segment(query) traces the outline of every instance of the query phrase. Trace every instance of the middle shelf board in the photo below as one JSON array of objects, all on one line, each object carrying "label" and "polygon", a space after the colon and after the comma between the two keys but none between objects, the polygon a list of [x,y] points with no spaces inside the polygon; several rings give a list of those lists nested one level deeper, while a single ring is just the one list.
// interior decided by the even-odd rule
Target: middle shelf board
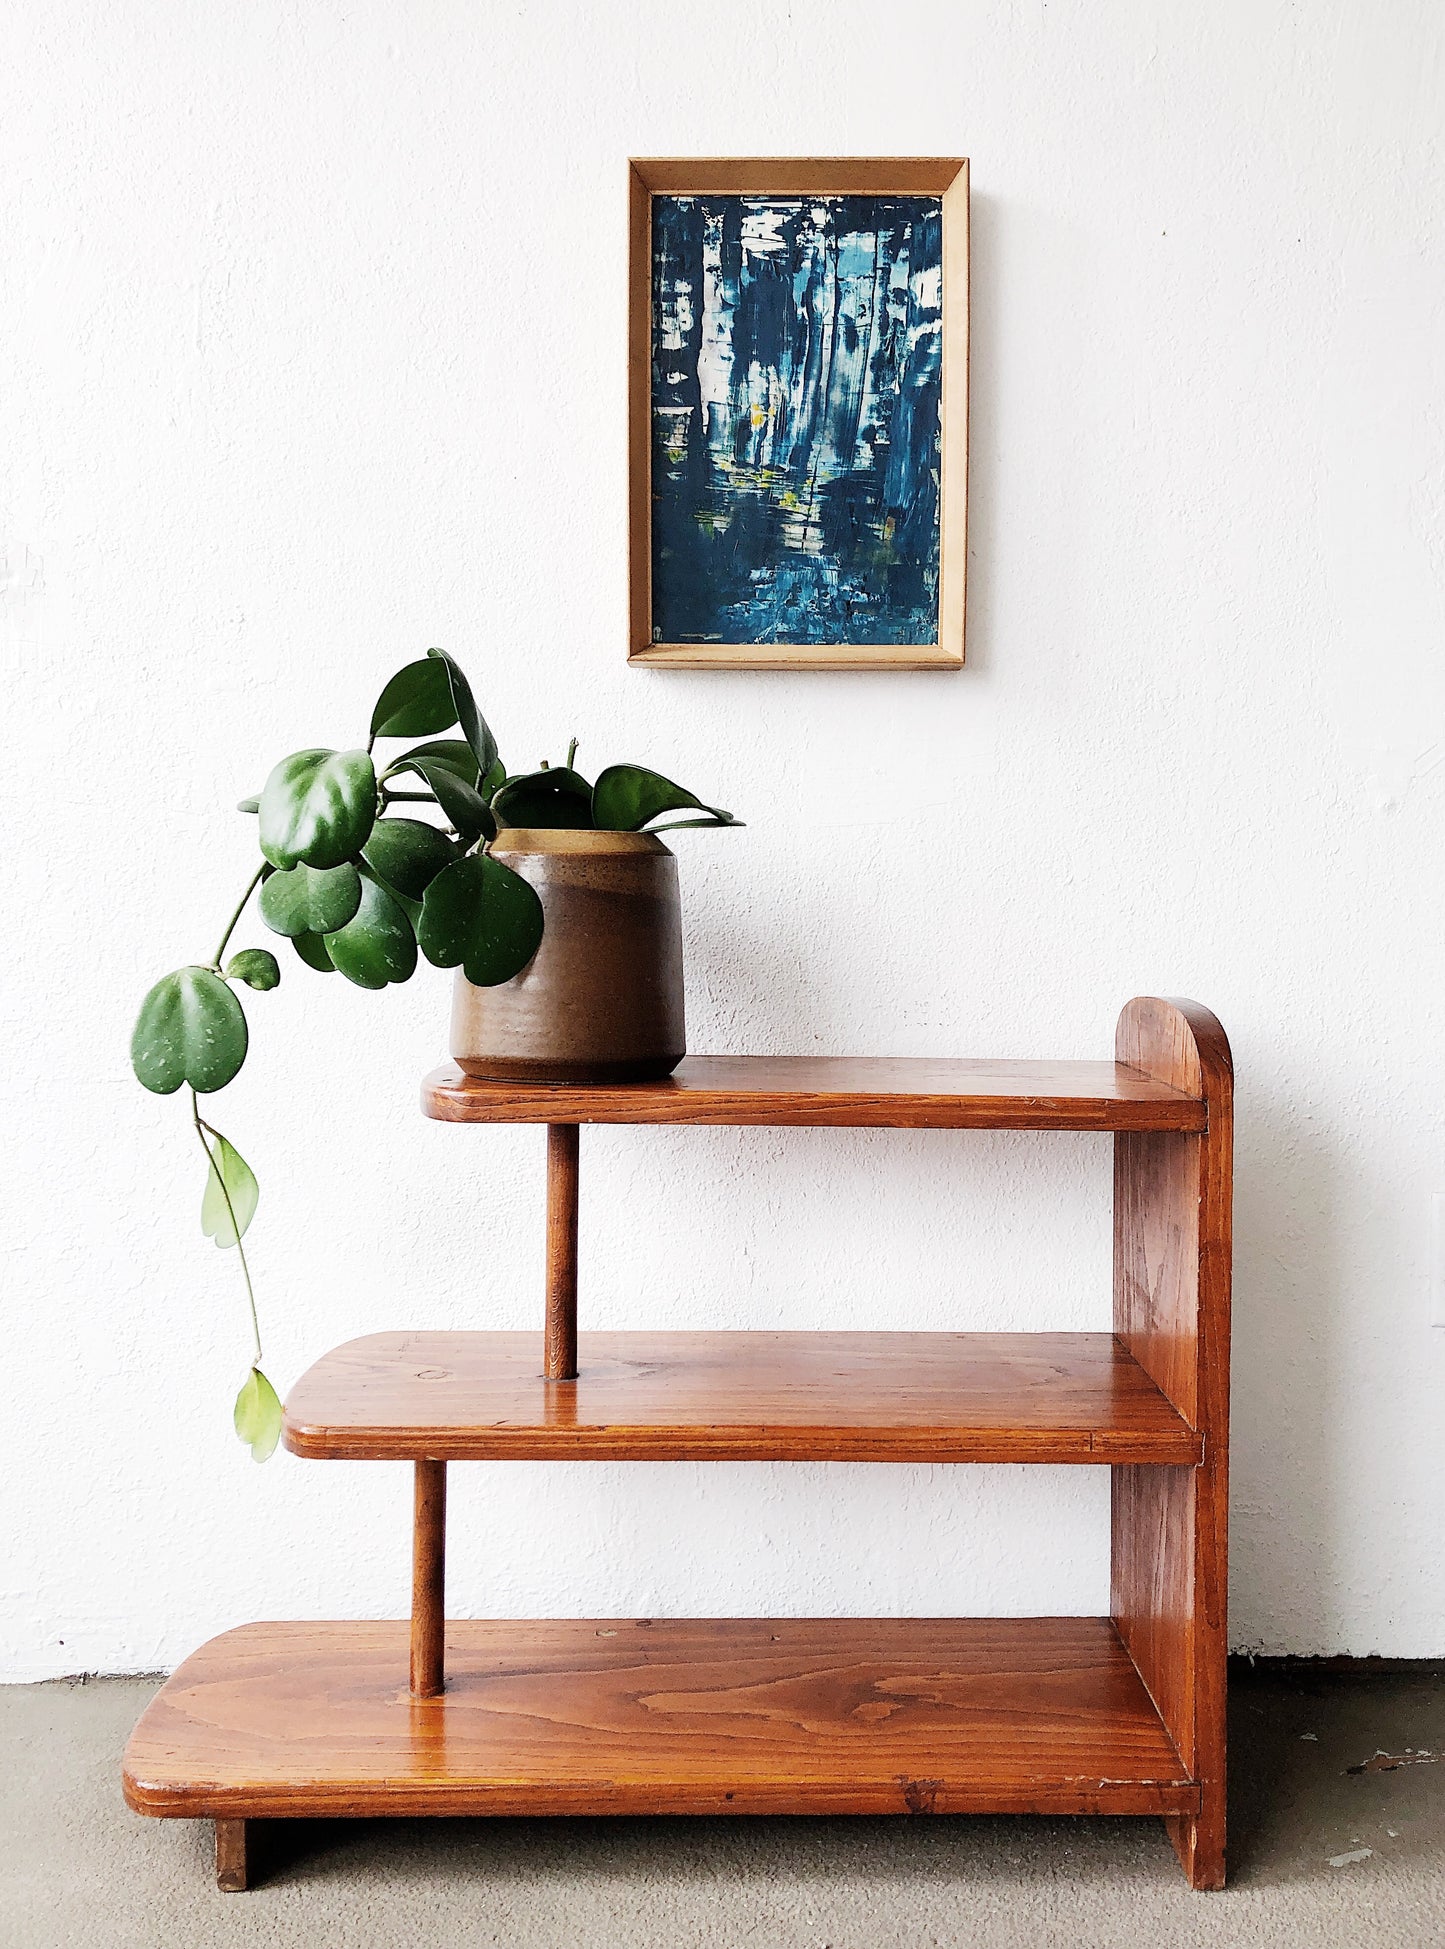
[{"label": "middle shelf board", "polygon": [[580,1335],[578,1380],[552,1383],[542,1378],[543,1336],[535,1332],[399,1331],[366,1336],[327,1352],[297,1383],[286,1402],[284,1440],[293,1453],[310,1458],[481,1460],[519,1459],[750,1460],[1198,1465],[1203,1442],[1114,1335],[1105,1333],[705,1332],[593,1332]]}]

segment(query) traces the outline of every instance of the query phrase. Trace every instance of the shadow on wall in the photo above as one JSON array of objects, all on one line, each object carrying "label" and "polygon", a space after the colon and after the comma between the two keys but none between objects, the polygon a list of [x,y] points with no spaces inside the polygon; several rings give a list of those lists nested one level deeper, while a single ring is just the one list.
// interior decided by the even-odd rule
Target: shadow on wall
[{"label": "shadow on wall", "polygon": [[1002,331],[998,271],[998,243],[1001,227],[1000,200],[970,190],[970,312],[968,511],[965,673],[983,674],[990,667],[994,625],[993,568],[997,555],[998,458],[1001,438],[997,379]]},{"label": "shadow on wall", "polygon": [[1327,1651],[1338,1647],[1338,1587],[1348,1557],[1339,1522],[1341,1453],[1332,1435],[1344,1406],[1334,1398],[1348,1364],[1342,1340],[1343,1294],[1338,1214],[1345,1189],[1345,1167],[1337,1149],[1311,1129],[1296,1100],[1260,1092],[1250,1084],[1247,1077],[1237,1103],[1231,1421],[1231,1646],[1259,1653]]}]

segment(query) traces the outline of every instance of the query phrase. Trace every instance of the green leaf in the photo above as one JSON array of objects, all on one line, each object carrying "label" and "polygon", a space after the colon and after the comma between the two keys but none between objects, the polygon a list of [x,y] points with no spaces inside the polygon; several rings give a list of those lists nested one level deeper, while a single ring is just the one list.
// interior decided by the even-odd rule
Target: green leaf
[{"label": "green leaf", "polygon": [[716,828],[724,825],[730,828],[743,829],[746,823],[731,816],[725,819],[721,819],[711,814],[693,819],[674,820],[662,825],[649,825],[645,830],[656,836],[677,830],[701,828]]},{"label": "green leaf", "polygon": [[276,957],[268,949],[240,950],[228,963],[224,972],[228,978],[242,981],[255,991],[267,991],[275,988],[280,982],[280,970]]},{"label": "green leaf", "polygon": [[363,750],[335,751],[317,748],[291,754],[273,769],[261,794],[259,839],[262,852],[275,867],[286,869],[300,862],[322,869],[336,867],[359,852],[369,836],[376,812],[376,776],[370,756]]},{"label": "green leaf", "polygon": [[395,773],[409,767],[414,760],[423,759],[445,768],[470,786],[476,787],[479,775],[475,758],[469,745],[462,740],[438,739],[416,747],[393,760],[383,777],[389,778]]},{"label": "green leaf", "polygon": [[543,909],[539,898],[529,883],[490,855],[471,856],[453,862],[426,889],[418,938],[426,957],[440,967],[462,966],[467,979],[480,986],[492,986],[510,979],[522,970],[535,954],[543,935]]},{"label": "green leaf", "polygon": [[282,1407],[273,1387],[258,1367],[253,1366],[236,1400],[233,1417],[236,1434],[251,1448],[252,1460],[265,1463],[275,1451],[282,1429]]},{"label": "green leaf", "polygon": [[245,1233],[255,1213],[259,1199],[259,1185],[249,1166],[226,1138],[215,1132],[215,1143],[202,1202],[201,1219],[203,1233],[224,1248],[234,1246]]},{"label": "green leaf", "polygon": [[304,963],[316,971],[326,974],[336,971],[327,951],[324,937],[313,932],[291,937],[293,947]]},{"label": "green leaf", "polygon": [[263,920],[273,931],[291,938],[307,933],[326,934],[344,926],[355,915],[361,901],[361,882],[357,867],[349,862],[322,870],[303,864],[271,874],[262,887],[258,903]]},{"label": "green leaf", "polygon": [[480,837],[494,838],[496,828],[494,818],[477,790],[477,764],[469,746],[459,741],[443,741],[418,747],[396,760],[386,773],[387,779],[408,769],[421,777],[435,796],[445,815],[466,845],[471,845]]},{"label": "green leaf", "polygon": [[512,778],[496,792],[491,805],[499,825],[517,828],[590,829],[593,825],[593,788],[573,769],[558,766]]},{"label": "green leaf", "polygon": [[153,986],[142,1003],[132,1039],[131,1051],[134,1072],[144,1087],[158,1094],[172,1094],[184,1081],[201,1093],[214,1092],[229,1083],[243,1065],[247,1048],[247,1024],[239,1001],[227,983],[212,970],[192,965],[168,975]]},{"label": "green leaf", "polygon": [[709,815],[704,819],[687,823],[726,825],[737,823],[730,813],[706,805],[692,793],[647,768],[626,764],[607,767],[599,776],[593,789],[592,810],[597,828],[615,831],[640,831],[652,819],[665,812],[676,810],[693,810]]},{"label": "green leaf", "polygon": [[505,764],[499,757],[478,784],[478,790],[483,799],[488,802],[506,781],[507,775]]},{"label": "green leaf", "polygon": [[371,720],[372,737],[427,737],[448,729],[459,721],[446,666],[428,657],[408,664],[389,680],[378,699]]},{"label": "green leaf", "polygon": [[475,757],[478,775],[486,775],[497,759],[497,745],[493,735],[477,708],[467,678],[452,658],[444,650],[433,648],[428,650],[428,658],[437,661],[445,670],[455,708],[456,719]]},{"label": "green leaf", "polygon": [[361,902],[355,917],[341,929],[325,937],[326,950],[335,967],[356,984],[373,991],[408,980],[416,967],[417,941],[405,912],[387,889],[369,875],[363,878]]},{"label": "green leaf", "polygon": [[237,810],[244,813],[255,814],[259,813],[260,800],[259,796],[250,796],[237,802]]},{"label": "green leaf", "polygon": [[380,881],[393,893],[418,902],[433,878],[456,857],[453,846],[434,826],[406,817],[385,817],[376,824],[362,856]]}]

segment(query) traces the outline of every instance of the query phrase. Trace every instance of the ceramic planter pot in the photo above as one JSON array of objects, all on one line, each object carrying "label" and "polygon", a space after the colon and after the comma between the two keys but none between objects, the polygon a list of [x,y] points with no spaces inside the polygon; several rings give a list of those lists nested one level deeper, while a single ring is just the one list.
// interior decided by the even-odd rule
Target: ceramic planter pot
[{"label": "ceramic planter pot", "polygon": [[456,976],[450,1053],[465,1073],[484,1078],[544,1081],[630,1081],[668,1076],[681,1060],[686,1049],[680,911],[676,859],[658,837],[647,833],[507,828],[498,835],[491,852],[535,887],[544,908],[545,930],[540,948],[525,970],[506,983],[484,989]]}]

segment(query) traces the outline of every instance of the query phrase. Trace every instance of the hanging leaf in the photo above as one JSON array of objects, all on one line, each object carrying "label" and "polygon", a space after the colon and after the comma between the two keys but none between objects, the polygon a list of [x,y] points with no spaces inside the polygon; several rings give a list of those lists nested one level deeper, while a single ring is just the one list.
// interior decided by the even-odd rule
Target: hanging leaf
[{"label": "hanging leaf", "polygon": [[408,664],[389,680],[378,699],[371,720],[372,737],[428,737],[452,727],[459,719],[446,666],[428,657]]},{"label": "hanging leaf", "polygon": [[345,925],[356,913],[361,901],[361,881],[356,866],[348,862],[324,870],[303,864],[271,874],[262,887],[258,903],[263,920],[275,932],[292,938],[305,933],[325,934]]},{"label": "hanging leaf", "polygon": [[406,914],[388,890],[368,875],[362,881],[361,903],[354,918],[343,928],[326,936],[324,946],[334,966],[356,984],[373,991],[408,980],[416,967],[417,940]]},{"label": "hanging leaf", "polygon": [[389,817],[378,820],[362,855],[377,877],[393,893],[419,902],[432,879],[456,857],[452,844],[435,827],[411,818]]},{"label": "hanging leaf", "polygon": [[254,1173],[227,1139],[216,1134],[202,1203],[201,1220],[203,1233],[224,1248],[236,1245],[247,1230],[258,1206],[259,1188]]},{"label": "hanging leaf", "polygon": [[642,830],[650,820],[667,811],[695,810],[708,816],[700,820],[685,822],[690,825],[729,825],[738,823],[729,812],[708,806],[691,793],[656,772],[634,765],[609,766],[599,775],[592,796],[592,813],[597,828],[615,831]]},{"label": "hanging leaf", "polygon": [[260,850],[275,867],[286,869],[300,862],[321,869],[336,867],[359,852],[369,835],[376,813],[376,776],[370,756],[363,750],[310,749],[289,755],[273,769],[260,796]]},{"label": "hanging leaf", "polygon": [[132,1066],[141,1085],[158,1094],[172,1094],[184,1081],[201,1093],[214,1092],[229,1083],[243,1065],[247,1048],[247,1026],[240,1002],[225,981],[212,970],[190,965],[163,978],[152,987],[142,1004],[131,1042]]},{"label": "hanging leaf", "polygon": [[324,937],[319,934],[305,933],[291,937],[292,946],[304,963],[316,971],[328,974],[336,971],[327,951]]},{"label": "hanging leaf", "polygon": [[480,986],[492,986],[510,979],[526,967],[540,944],[543,932],[543,908],[535,891],[527,881],[490,855],[474,855],[453,862],[427,887],[417,936],[427,958],[441,968],[461,965],[468,980]]},{"label": "hanging leaf", "polygon": [[589,829],[593,826],[593,789],[577,771],[564,767],[544,769],[510,779],[495,795],[491,805],[498,825],[516,828]]},{"label": "hanging leaf", "polygon": [[459,837],[469,846],[480,837],[495,837],[495,821],[477,789],[477,764],[469,746],[459,741],[443,741],[418,747],[396,760],[385,775],[388,779],[404,771],[412,771],[427,784]]},{"label": "hanging leaf", "polygon": [[237,802],[237,810],[243,813],[254,814],[259,813],[260,800],[259,796],[250,796]]},{"label": "hanging leaf", "polygon": [[507,775],[505,764],[499,757],[478,784],[478,790],[482,798],[489,803],[495,794],[506,781]]},{"label": "hanging leaf", "polygon": [[240,950],[228,963],[224,972],[228,978],[240,980],[255,991],[268,991],[276,987],[280,980],[280,969],[275,955],[268,950],[260,949]]},{"label": "hanging leaf", "polygon": [[236,1434],[251,1448],[252,1460],[265,1463],[275,1451],[282,1429],[282,1405],[273,1387],[258,1367],[253,1366],[236,1400],[233,1417]]},{"label": "hanging leaf", "polygon": [[428,650],[428,658],[437,661],[446,672],[455,709],[455,717],[475,758],[478,775],[487,775],[497,758],[497,745],[493,735],[477,708],[467,678],[452,658],[444,650],[433,648]]}]

